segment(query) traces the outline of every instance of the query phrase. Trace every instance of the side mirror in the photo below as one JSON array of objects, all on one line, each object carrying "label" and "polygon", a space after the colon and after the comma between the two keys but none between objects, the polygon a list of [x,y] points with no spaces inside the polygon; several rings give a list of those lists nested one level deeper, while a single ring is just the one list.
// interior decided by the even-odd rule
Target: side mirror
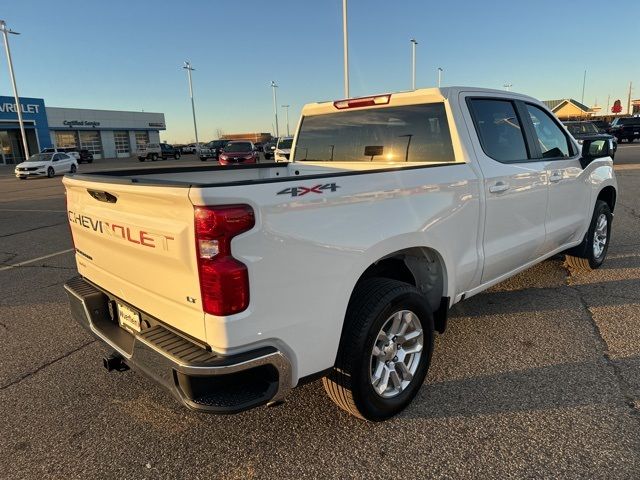
[{"label": "side mirror", "polygon": [[614,153],[613,139],[584,139],[582,145],[582,155],[580,161],[583,168],[584,168],[596,159],[609,157],[613,159]]}]

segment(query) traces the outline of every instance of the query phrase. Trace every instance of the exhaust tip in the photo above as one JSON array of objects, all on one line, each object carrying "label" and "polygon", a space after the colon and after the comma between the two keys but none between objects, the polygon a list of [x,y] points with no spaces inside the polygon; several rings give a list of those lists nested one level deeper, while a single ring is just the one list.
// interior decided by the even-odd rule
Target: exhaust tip
[{"label": "exhaust tip", "polygon": [[129,368],[124,361],[123,357],[117,352],[113,352],[108,356],[103,358],[103,366],[108,372],[115,371],[123,372],[124,371],[129,370]]}]

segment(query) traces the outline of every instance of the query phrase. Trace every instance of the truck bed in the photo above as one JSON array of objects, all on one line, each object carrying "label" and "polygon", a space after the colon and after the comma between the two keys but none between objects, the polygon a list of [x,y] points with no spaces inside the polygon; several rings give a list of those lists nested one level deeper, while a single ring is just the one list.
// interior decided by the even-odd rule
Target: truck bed
[{"label": "truck bed", "polygon": [[214,165],[193,166],[185,167],[143,168],[120,170],[101,171],[90,173],[77,173],[71,176],[75,179],[103,183],[136,184],[170,186],[198,187],[242,185],[282,181],[297,178],[318,178],[349,174],[355,172],[381,172],[401,169],[422,168],[426,166],[442,166],[448,164],[438,163],[416,162],[409,164],[398,164],[392,165],[382,162],[316,162],[306,161],[304,162],[277,162],[261,164],[224,166]]}]

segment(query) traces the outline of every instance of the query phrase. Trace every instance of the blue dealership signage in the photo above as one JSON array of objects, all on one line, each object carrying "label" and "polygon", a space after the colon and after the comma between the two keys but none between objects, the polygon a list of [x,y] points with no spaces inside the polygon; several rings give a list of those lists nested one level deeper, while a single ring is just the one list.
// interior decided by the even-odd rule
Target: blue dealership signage
[{"label": "blue dealership signage", "polygon": [[[47,148],[52,146],[44,101],[43,99],[20,97],[20,108],[26,129],[34,129],[38,138],[40,148]],[[15,129],[19,128],[17,111],[14,97],[0,96],[0,130],[7,129]]]}]

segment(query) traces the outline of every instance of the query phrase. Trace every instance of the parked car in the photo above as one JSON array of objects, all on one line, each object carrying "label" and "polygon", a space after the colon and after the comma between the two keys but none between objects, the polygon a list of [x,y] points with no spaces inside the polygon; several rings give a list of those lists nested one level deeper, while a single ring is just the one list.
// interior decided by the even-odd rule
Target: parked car
[{"label": "parked car", "polygon": [[[545,105],[529,96],[499,90],[453,87],[435,88],[305,105],[289,162],[235,169],[184,167],[131,173],[117,171],[64,177],[67,207],[79,275],[66,284],[72,316],[114,352],[103,360],[107,370],[123,370],[130,366],[158,382],[190,409],[213,413],[233,413],[283,401],[292,388],[320,376],[328,395],[341,408],[358,417],[379,422],[405,409],[423,386],[433,352],[435,332],[445,332],[449,308],[554,255],[564,253],[570,268],[586,271],[602,266],[610,243],[617,188],[609,141],[585,141],[582,149]],[[86,191],[108,192],[118,203],[94,201]]]},{"label": "parked car", "polygon": [[187,154],[191,154],[196,153],[196,144],[194,143],[190,144],[189,144],[182,147],[181,152]]},{"label": "parked car", "polygon": [[135,156],[138,156],[139,161],[143,162],[148,159],[152,161],[155,161],[162,157],[162,152],[160,144],[156,143],[150,143],[146,144],[139,144],[136,151]]},{"label": "parked car", "polygon": [[573,137],[577,140],[578,143],[582,145],[584,140],[588,139],[592,140],[603,139],[612,141],[614,154],[617,150],[617,138],[607,133],[602,133],[594,123],[590,121],[565,121],[564,124]]},{"label": "parked car", "polygon": [[274,158],[276,162],[280,162],[289,161],[290,157],[291,148],[293,141],[293,137],[281,137],[278,141],[274,151]]},{"label": "parked car", "polygon": [[218,161],[220,165],[249,164],[254,164],[258,162],[259,156],[252,143],[247,141],[231,141],[224,147],[218,157]]},{"label": "parked car", "polygon": [[608,128],[610,127],[610,123],[604,120],[591,120],[591,124],[592,122],[600,132],[601,133],[606,133]]},{"label": "parked car", "polygon": [[274,152],[278,141],[278,137],[274,137],[263,145],[263,154],[265,158],[266,159],[270,159],[274,158]]},{"label": "parked car", "polygon": [[40,153],[65,153],[71,156],[76,160],[80,160],[80,155],[79,150],[75,147],[52,147],[48,148],[42,149]]},{"label": "parked car", "polygon": [[53,177],[59,173],[76,173],[78,164],[76,158],[66,153],[56,152],[54,153],[40,153],[30,156],[26,161],[16,165],[14,172],[17,178],[24,180],[30,177],[42,176]]},{"label": "parked car", "polygon": [[93,155],[89,150],[85,149],[80,149],[79,154],[78,163],[84,163],[82,162],[91,163],[93,162]]},{"label": "parked car", "polygon": [[165,160],[172,156],[175,160],[180,159],[181,155],[180,150],[172,145],[165,143],[160,143],[161,153],[161,158]]},{"label": "parked car", "polygon": [[607,133],[615,136],[619,142],[626,140],[632,142],[640,137],[640,117],[616,117],[607,131]]},{"label": "parked car", "polygon": [[214,140],[205,145],[201,148],[199,156],[202,161],[206,161],[209,157],[217,160],[219,155],[222,150],[230,141],[228,140]]}]

